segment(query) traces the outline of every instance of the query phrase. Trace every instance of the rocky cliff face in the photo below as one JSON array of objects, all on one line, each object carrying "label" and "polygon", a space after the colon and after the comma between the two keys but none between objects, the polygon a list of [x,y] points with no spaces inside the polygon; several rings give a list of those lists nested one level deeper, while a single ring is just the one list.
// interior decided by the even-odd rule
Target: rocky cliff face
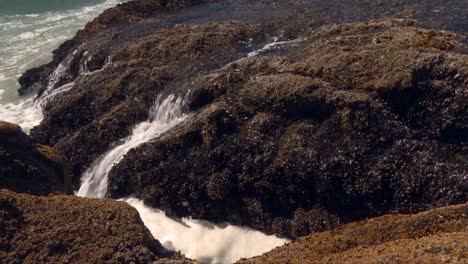
[{"label": "rocky cliff face", "polygon": [[[266,232],[291,237],[306,235],[312,232],[330,229],[342,223],[393,212],[416,212],[438,206],[467,202],[467,192],[468,79],[467,48],[462,34],[416,28],[413,21],[397,19],[374,20],[369,22],[342,23],[385,15],[402,16],[405,8],[395,4],[382,12],[372,8],[377,0],[350,8],[365,17],[349,16],[343,21],[339,11],[311,1],[162,1],[145,0],[127,3],[106,12],[58,50],[51,64],[27,72],[21,79],[23,92],[33,88],[56,93],[45,108],[45,120],[32,131],[32,136],[41,143],[55,146],[70,159],[75,187],[84,170],[115,143],[128,135],[134,125],[148,118],[148,111],[158,95],[171,93],[192,96],[187,109],[193,117],[157,141],[150,142],[130,152],[110,174],[109,197],[119,197],[134,194],[149,204],[176,216],[185,216],[250,226]],[[357,7],[367,8],[369,13],[360,11]]]},{"label": "rocky cliff face", "polygon": [[93,200],[68,196],[57,196],[41,197],[15,193],[0,188],[0,262],[5,263],[149,263],[155,261],[163,263],[194,263],[168,252],[153,238],[142,222],[136,210],[123,202]]},{"label": "rocky cliff face", "polygon": [[246,260],[242,260],[237,263],[356,263],[466,263],[468,259],[466,252],[468,245],[468,204],[446,207],[414,215],[392,215],[359,222],[342,226],[333,231],[320,233],[301,238],[294,242],[274,250],[262,256]]},{"label": "rocky cliff face", "polygon": [[44,145],[36,144],[23,132],[19,126],[9,123],[0,121],[0,188],[6,188],[14,191],[39,195],[44,195],[54,193],[71,193],[71,175],[69,169],[69,165],[65,158],[54,149]]}]

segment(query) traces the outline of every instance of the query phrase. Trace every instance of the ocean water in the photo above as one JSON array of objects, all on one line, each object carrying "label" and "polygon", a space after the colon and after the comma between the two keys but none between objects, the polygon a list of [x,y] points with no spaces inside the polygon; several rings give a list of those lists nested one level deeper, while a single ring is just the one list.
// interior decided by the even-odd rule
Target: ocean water
[{"label": "ocean water", "polygon": [[[19,124],[27,132],[43,119],[42,104],[58,92],[73,88],[74,83],[69,83],[50,92],[46,91],[39,101],[34,94],[20,98],[17,93],[18,86],[17,79],[28,69],[49,62],[53,51],[64,41],[70,38],[89,21],[106,9],[124,1],[120,0],[0,0],[0,119]],[[205,263],[231,263],[243,257],[250,257],[264,253],[289,241],[246,228],[227,224],[219,225],[189,218],[177,220],[167,217],[164,212],[147,206],[140,200],[133,198],[122,199],[138,210],[144,222],[155,238],[160,240],[166,248],[182,252],[187,256]],[[182,112],[184,99],[170,95],[166,98],[159,98],[150,112],[149,120],[136,125],[131,136],[124,140],[95,161],[93,165],[82,177],[82,185],[76,195],[95,198],[104,198],[107,188],[107,176],[111,168],[117,164],[128,151],[158,137],[191,115]],[[67,59],[55,71],[54,75],[60,75],[60,69],[69,67]],[[49,81],[55,83],[53,75]]]},{"label": "ocean water", "polygon": [[[247,258],[263,254],[277,247],[290,241],[271,235],[267,235],[253,229],[228,224],[218,225],[205,221],[188,218],[176,220],[169,217],[162,211],[149,207],[143,201],[130,197],[121,199],[137,209],[144,223],[154,237],[160,241],[166,248],[181,252],[187,257],[209,264],[222,264],[233,263],[241,258]],[[108,185],[108,176],[113,167],[117,165],[131,149],[135,149],[143,144],[153,140],[157,140],[165,133],[179,124],[191,118],[190,114],[184,113],[185,97],[178,97],[172,94],[166,97],[159,96],[154,105],[150,110],[148,120],[140,123],[135,126],[130,136],[122,140],[99,158],[94,163],[81,177],[81,186],[76,195],[91,198],[105,198]]]},{"label": "ocean water", "polygon": [[52,53],[62,42],[73,37],[76,32],[104,10],[116,5],[125,0],[0,0],[0,120],[10,121],[19,124],[26,131],[38,124],[43,119],[40,104],[34,102],[34,95],[20,98],[17,92],[19,85],[16,81],[26,70],[46,63],[51,60]]}]

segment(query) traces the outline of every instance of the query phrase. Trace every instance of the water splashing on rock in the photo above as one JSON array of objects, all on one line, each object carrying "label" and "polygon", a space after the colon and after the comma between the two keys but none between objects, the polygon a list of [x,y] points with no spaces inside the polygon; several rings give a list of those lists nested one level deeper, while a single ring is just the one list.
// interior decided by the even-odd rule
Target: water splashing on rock
[{"label": "water splashing on rock", "polygon": [[[279,238],[275,236],[268,236],[255,230],[229,225],[220,226],[204,221],[188,219],[176,220],[170,218],[163,212],[144,205],[143,201],[133,198],[122,199],[137,209],[142,219],[155,238],[161,241],[167,249],[180,251],[188,257],[196,259],[204,263],[233,263],[241,258],[252,257],[267,252],[271,249],[285,244],[288,240]],[[171,95],[164,98],[159,96],[150,112],[148,120],[135,126],[130,136],[103,155],[82,175],[82,183],[77,195],[92,198],[105,198],[108,186],[108,175],[112,168],[121,161],[130,150],[136,148],[149,141],[156,139],[175,126],[191,116],[182,111],[185,101],[184,97],[178,97]]]},{"label": "water splashing on rock", "polygon": [[86,171],[82,177],[82,184],[77,194],[78,196],[96,198],[104,198],[107,191],[108,177],[110,171],[114,165],[119,163],[130,150],[139,146],[151,140],[156,138],[185,119],[188,116],[182,112],[182,107],[185,99],[171,95],[164,99],[160,96],[157,100],[155,106],[150,110],[149,119],[145,122],[140,123],[133,129],[132,133],[122,144],[118,145],[103,155]]}]

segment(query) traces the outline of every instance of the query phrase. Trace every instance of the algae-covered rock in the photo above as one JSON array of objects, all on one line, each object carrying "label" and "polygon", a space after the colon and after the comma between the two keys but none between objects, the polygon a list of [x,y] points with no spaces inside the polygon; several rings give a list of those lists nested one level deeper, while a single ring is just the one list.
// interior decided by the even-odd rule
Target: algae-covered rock
[{"label": "algae-covered rock", "polygon": [[96,200],[63,195],[43,197],[15,193],[4,189],[0,189],[0,259],[2,263],[150,263],[157,260],[165,264],[163,260],[174,263],[194,263],[176,254],[166,251],[157,240],[152,237],[149,231],[144,225],[136,210],[124,202],[119,202],[108,200]]},{"label": "algae-covered rock", "polygon": [[[458,157],[467,154],[468,94],[468,57],[458,50],[467,48],[450,33],[415,28],[405,20],[384,20],[362,23],[327,26],[303,33],[301,44],[277,55],[243,58],[194,80],[195,90],[192,97],[193,117],[158,140],[131,151],[110,173],[110,196],[117,197],[135,194],[150,204],[176,216],[186,216],[251,226],[265,232],[294,237],[333,228],[343,223],[393,212],[412,213],[440,206],[465,202],[468,198],[467,163]],[[441,41],[450,45],[440,46]]]},{"label": "algae-covered rock", "polygon": [[436,209],[413,215],[391,215],[344,225],[332,231],[319,233],[300,238],[289,244],[275,249],[261,256],[250,259],[238,261],[243,264],[266,263],[435,263],[466,263],[468,259],[467,251],[468,245],[468,204],[464,204]]},{"label": "algae-covered rock", "polygon": [[[219,222],[229,222],[284,236],[295,237],[333,228],[343,223],[394,212],[411,213],[467,201],[467,103],[467,48],[463,33],[419,28],[432,26],[431,21],[403,19],[407,8],[422,7],[415,1],[327,1],[327,7],[312,1],[261,1],[239,0],[203,1],[174,1],[131,1],[106,12],[91,23],[71,41],[59,48],[52,63],[26,73],[22,88],[57,89],[67,82],[71,87],[45,104],[43,122],[30,133],[41,144],[53,146],[70,160],[75,190],[83,173],[102,155],[129,135],[136,124],[145,120],[156,99],[171,94],[190,98],[184,111],[190,112],[189,119],[156,140],[149,141],[126,154],[109,174],[109,197],[118,198],[131,195],[144,199],[147,204],[179,217],[189,216]],[[459,3],[446,0],[438,17],[455,27],[453,17],[459,16]],[[63,73],[53,87],[45,87],[60,63]]]},{"label": "algae-covered rock", "polygon": [[21,192],[39,195],[44,195],[52,193],[70,193],[71,191],[69,164],[64,157],[52,148],[47,146],[33,143],[27,135],[17,125],[0,121],[0,188],[6,188],[17,192]]}]

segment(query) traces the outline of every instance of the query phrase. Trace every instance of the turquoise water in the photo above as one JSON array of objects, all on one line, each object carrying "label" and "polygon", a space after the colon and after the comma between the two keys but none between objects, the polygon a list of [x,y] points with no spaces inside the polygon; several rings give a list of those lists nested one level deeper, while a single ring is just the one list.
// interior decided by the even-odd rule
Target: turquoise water
[{"label": "turquoise water", "polygon": [[52,53],[61,43],[70,38],[89,21],[105,10],[125,0],[0,0],[0,119],[20,124],[27,129],[38,124],[42,117],[41,109],[33,106],[33,98],[19,98],[17,92],[19,85],[16,80],[28,69],[47,63],[51,60]]}]

